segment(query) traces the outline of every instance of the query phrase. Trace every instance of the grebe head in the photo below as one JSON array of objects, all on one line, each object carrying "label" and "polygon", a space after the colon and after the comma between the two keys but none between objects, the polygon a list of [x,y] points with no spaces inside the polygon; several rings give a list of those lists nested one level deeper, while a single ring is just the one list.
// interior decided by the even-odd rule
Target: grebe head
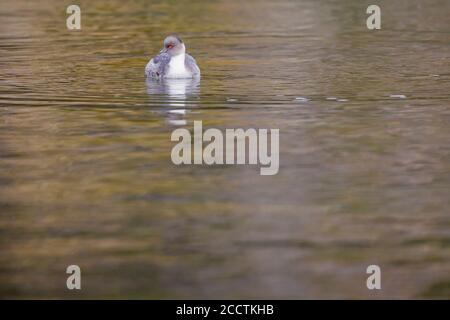
[{"label": "grebe head", "polygon": [[183,42],[178,36],[174,35],[170,35],[165,38],[164,43],[164,48],[160,51],[169,54],[173,57],[185,53],[185,46]]}]

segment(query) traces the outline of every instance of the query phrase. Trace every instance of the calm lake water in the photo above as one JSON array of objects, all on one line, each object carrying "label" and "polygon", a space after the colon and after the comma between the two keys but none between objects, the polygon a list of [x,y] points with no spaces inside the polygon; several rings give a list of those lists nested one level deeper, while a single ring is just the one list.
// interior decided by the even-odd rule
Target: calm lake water
[{"label": "calm lake water", "polygon": [[[449,0],[412,1],[408,0],[376,1],[382,10],[382,30],[370,32],[366,27],[366,8],[373,1],[80,1],[82,31],[66,30],[66,1],[8,1],[0,3],[0,298],[423,298],[450,297],[450,18]],[[170,160],[172,130],[182,127],[192,129],[194,120],[202,120],[204,128],[280,128],[280,172],[274,176],[259,176],[259,166],[174,166]],[[144,66],[161,48],[164,36],[177,31],[203,71],[201,81],[145,82]],[[82,268],[82,291],[67,291],[65,268],[74,263]],[[382,269],[382,290],[376,292],[366,289],[366,268],[373,263]]]}]

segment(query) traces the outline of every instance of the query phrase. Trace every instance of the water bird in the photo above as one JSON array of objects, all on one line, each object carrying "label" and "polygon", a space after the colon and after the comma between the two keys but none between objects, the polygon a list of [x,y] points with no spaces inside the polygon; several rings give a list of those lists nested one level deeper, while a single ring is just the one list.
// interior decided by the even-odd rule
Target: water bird
[{"label": "water bird", "polygon": [[192,78],[200,76],[200,70],[194,58],[190,55],[186,53],[186,48],[184,42],[176,35],[173,34],[166,37],[163,42],[164,46],[160,53],[149,61],[145,68],[145,75],[149,78]]}]

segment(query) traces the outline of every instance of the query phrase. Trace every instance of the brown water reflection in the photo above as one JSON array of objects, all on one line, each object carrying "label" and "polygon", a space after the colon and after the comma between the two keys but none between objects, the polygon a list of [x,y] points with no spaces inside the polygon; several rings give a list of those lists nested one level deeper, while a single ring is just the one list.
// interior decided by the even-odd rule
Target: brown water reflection
[{"label": "brown water reflection", "polygon": [[[365,27],[367,1],[82,1],[82,32],[68,32],[65,27],[65,2],[56,1],[1,1],[0,60],[0,296],[6,298],[336,298],[450,297],[449,136],[450,25],[448,1],[378,1],[382,9],[382,31],[370,32]],[[191,128],[193,120],[203,120],[204,126],[223,128],[280,128],[280,174],[260,177],[257,166],[174,166],[170,160],[172,130],[181,125]],[[181,34],[204,73],[200,83],[146,83],[142,71],[150,56],[159,50],[163,36],[174,30]],[[65,287],[65,267],[77,263],[82,269],[82,291],[70,293]],[[382,291],[367,291],[365,268],[372,263],[382,266]],[[390,98],[396,94],[406,95],[406,99]],[[332,96],[345,101],[331,101]]]}]

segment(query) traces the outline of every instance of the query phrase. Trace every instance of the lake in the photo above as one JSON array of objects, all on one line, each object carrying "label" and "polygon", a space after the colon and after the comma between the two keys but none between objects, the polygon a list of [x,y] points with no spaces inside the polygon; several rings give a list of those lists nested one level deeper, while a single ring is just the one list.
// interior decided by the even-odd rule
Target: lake
[{"label": "lake", "polygon": [[[377,1],[382,13],[381,31],[366,29],[368,1],[143,1],[77,1],[81,9],[81,31],[66,30],[66,1],[1,1],[0,6],[0,296],[4,298],[215,298],[219,299],[390,298],[450,298],[450,35],[450,1]],[[278,175],[262,176],[255,165],[174,165],[171,160],[171,133],[178,128],[192,129],[195,120],[202,120],[204,128],[280,128],[280,165]],[[194,56],[203,73],[200,81],[145,81],[144,66],[162,47],[163,37],[174,31],[184,40],[188,52]],[[82,271],[82,291],[66,289],[66,266],[79,265]],[[382,290],[367,290],[367,266],[379,265],[382,273]]]}]

